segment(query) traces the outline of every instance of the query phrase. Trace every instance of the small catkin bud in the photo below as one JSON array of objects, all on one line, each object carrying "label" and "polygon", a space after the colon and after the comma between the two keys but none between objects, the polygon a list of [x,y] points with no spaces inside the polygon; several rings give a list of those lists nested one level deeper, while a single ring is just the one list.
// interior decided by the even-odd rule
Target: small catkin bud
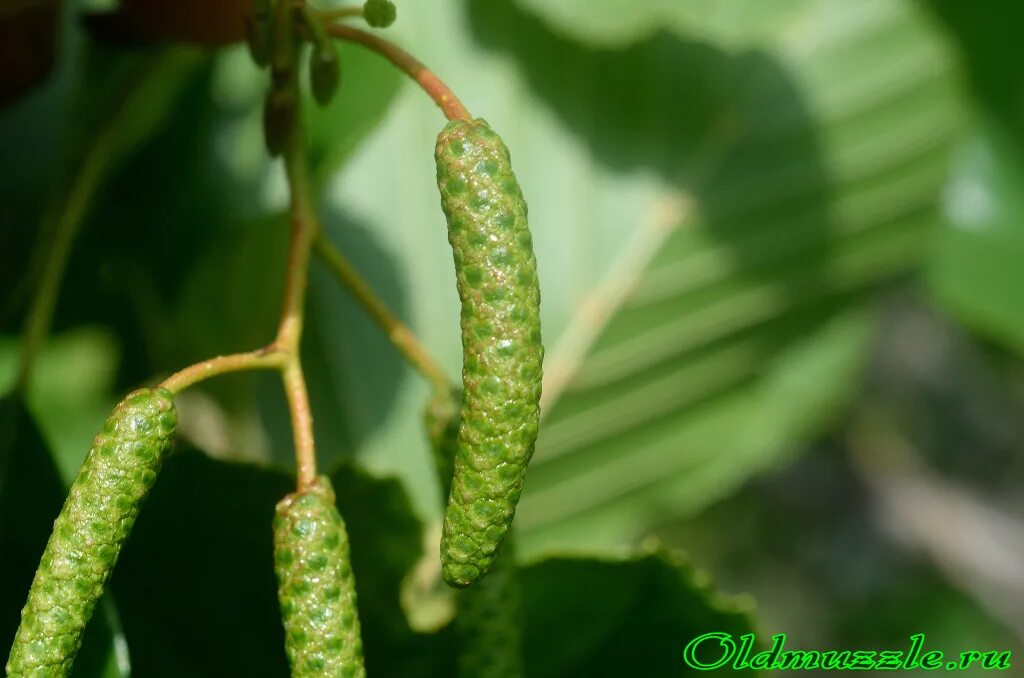
[{"label": "small catkin bud", "polygon": [[141,505],[155,481],[176,429],[177,417],[171,393],[163,388],[136,390],[118,404],[95,439],[56,521],[33,581],[6,667],[8,676],[68,676],[81,643],[83,632],[138,514]]},{"label": "small catkin bud", "polygon": [[364,5],[364,18],[371,27],[380,28],[385,28],[393,24],[397,16],[397,11],[395,5],[389,0],[367,0]]},{"label": "small catkin bud", "polygon": [[275,568],[279,585],[279,599],[287,653],[293,678],[318,678],[324,676],[340,676],[361,678],[365,675],[354,579],[349,558],[349,544],[344,522],[335,505],[335,496],[328,478],[321,476],[313,486],[289,495],[278,503],[274,522]]},{"label": "small catkin bud", "polygon": [[298,105],[295,91],[290,89],[272,89],[267,95],[264,106],[264,114],[263,119],[265,143],[269,154],[274,157],[281,155],[286,147],[289,137],[297,121]]},{"label": "small catkin bud", "polygon": [[337,50],[333,43],[325,45],[315,45],[310,56],[310,79],[315,100],[321,106],[327,105],[337,91],[340,79],[340,67]]}]

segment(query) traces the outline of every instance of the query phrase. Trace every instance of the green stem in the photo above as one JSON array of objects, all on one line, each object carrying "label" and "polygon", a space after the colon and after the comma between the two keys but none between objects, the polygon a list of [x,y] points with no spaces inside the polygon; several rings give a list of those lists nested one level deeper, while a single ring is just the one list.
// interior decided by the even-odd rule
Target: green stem
[{"label": "green stem", "polygon": [[316,12],[320,19],[325,22],[341,19],[362,17],[364,13],[362,5],[355,7],[344,7],[322,10]]},{"label": "green stem", "polygon": [[250,352],[215,357],[189,366],[168,377],[159,385],[175,394],[179,393],[185,389],[209,378],[227,373],[260,369],[282,369],[287,356],[272,345],[267,347]]},{"label": "green stem", "polygon": [[284,152],[285,169],[290,190],[292,234],[281,319],[274,346],[285,354],[282,370],[282,377],[288,400],[293,430],[299,490],[309,487],[316,482],[316,463],[311,411],[299,354],[304,316],[304,305],[311,248],[319,227],[313,204],[311,184],[308,171],[306,143],[300,115],[297,119]]},{"label": "green stem", "polygon": [[440,366],[407,325],[401,321],[375,293],[356,270],[350,261],[320,233],[314,243],[316,252],[337,278],[351,293],[367,313],[411,366],[430,382],[438,392],[447,393],[452,390],[452,386]]}]

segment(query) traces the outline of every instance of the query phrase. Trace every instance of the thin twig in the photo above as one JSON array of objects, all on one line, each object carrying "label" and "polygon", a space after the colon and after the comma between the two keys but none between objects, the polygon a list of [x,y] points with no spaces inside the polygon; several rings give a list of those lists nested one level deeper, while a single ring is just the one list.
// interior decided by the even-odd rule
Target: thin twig
[{"label": "thin twig", "polygon": [[255,351],[215,357],[189,366],[168,377],[159,385],[175,394],[199,382],[218,375],[234,372],[261,369],[281,369],[287,356],[272,345]]},{"label": "thin twig", "polygon": [[354,7],[342,7],[317,11],[316,13],[322,21],[331,21],[340,19],[362,17],[364,13],[363,6],[358,6]]},{"label": "thin twig", "polygon": [[406,324],[402,322],[374,292],[343,254],[326,239],[321,232],[313,244],[316,252],[337,278],[350,292],[411,366],[432,384],[437,391],[448,392],[452,390],[452,386],[441,367]]},{"label": "thin twig", "polygon": [[312,417],[308,394],[300,359],[297,353],[287,356],[282,372],[282,379],[288,403],[293,429],[298,486],[300,490],[311,486],[315,483],[317,471]]},{"label": "thin twig", "polygon": [[316,460],[311,411],[299,354],[304,316],[304,305],[311,247],[319,227],[312,201],[312,192],[308,172],[304,132],[298,119],[284,154],[285,168],[291,195],[291,215],[292,233],[283,304],[278,331],[274,346],[286,355],[282,370],[282,378],[287,395],[293,431],[299,489],[311,486],[316,481]]},{"label": "thin twig", "polygon": [[435,102],[449,120],[471,120],[471,115],[451,89],[423,64],[401,48],[391,42],[372,34],[341,24],[332,24],[327,26],[327,31],[338,39],[359,44],[385,57],[417,83]]}]

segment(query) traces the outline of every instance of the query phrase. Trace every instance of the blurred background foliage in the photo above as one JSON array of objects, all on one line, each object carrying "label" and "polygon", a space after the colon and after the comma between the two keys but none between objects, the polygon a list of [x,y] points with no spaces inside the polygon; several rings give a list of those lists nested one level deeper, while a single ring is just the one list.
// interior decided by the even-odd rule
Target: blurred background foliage
[{"label": "blurred background foliage", "polygon": [[[644,675],[678,675],[684,642],[707,630],[784,632],[801,648],[904,648],[918,631],[940,650],[1024,649],[1024,462],[1024,75],[1018,35],[1024,4],[943,0],[720,0],[456,0],[401,3],[391,37],[426,62],[505,137],[528,200],[542,287],[546,367],[543,427],[517,520],[526,599],[526,661],[530,676],[602,675],[645,668]],[[194,361],[265,344],[276,322],[287,239],[284,177],[262,150],[260,106],[266,82],[236,41],[243,2],[121,2],[25,0],[1,8],[0,205],[0,388],[9,389],[16,370],[18,332],[34,286],[38,247],[83,171],[96,180],[60,295],[53,331],[25,402],[4,400],[0,473],[0,628],[9,639],[52,518],[95,432],[120,394]],[[181,398],[183,440],[129,543],[75,675],[281,675],[284,670],[270,562],[269,515],[289,485],[290,437],[283,397],[270,375],[225,376]],[[449,675],[453,664],[449,601],[433,570],[439,503],[420,418],[427,390],[323,266],[313,268],[305,346],[321,465],[332,472],[352,540],[370,671],[377,675]],[[459,374],[458,306],[430,151],[442,119],[432,104],[375,55],[345,45],[342,92],[326,110],[306,105],[315,176],[325,231],[457,379]]]}]

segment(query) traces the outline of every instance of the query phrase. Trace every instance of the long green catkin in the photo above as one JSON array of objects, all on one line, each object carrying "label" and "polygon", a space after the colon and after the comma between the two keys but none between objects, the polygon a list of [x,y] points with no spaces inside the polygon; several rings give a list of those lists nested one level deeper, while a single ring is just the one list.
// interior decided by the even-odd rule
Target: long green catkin
[{"label": "long green catkin", "polygon": [[168,450],[177,424],[177,416],[171,393],[163,388],[136,390],[118,404],[95,439],[56,521],[33,581],[6,667],[8,676],[68,676],[81,643],[83,632],[138,514],[140,506],[153,484]]},{"label": "long green catkin", "polygon": [[335,495],[329,479],[321,475],[313,486],[289,495],[278,503],[274,523],[275,559],[281,614],[285,630],[286,651],[294,678],[333,677],[357,678],[365,676],[354,580],[349,557],[349,541],[343,520],[335,505]]},{"label": "long green catkin", "polygon": [[543,356],[539,312],[540,294],[525,201],[511,166],[508,148],[484,120],[452,120],[438,135],[435,151],[438,185],[455,262],[458,289],[462,304],[463,390],[459,436],[453,483],[445,516],[441,543],[442,573],[448,584],[463,588],[488,573],[512,521],[538,433]]},{"label": "long green catkin", "polygon": [[[487,577],[470,587],[457,591],[455,626],[458,648],[457,659],[459,678],[517,678],[523,675],[521,631],[521,590],[515,558],[514,534],[509,533]],[[460,421],[458,402],[462,399],[459,393],[435,392],[428,401],[425,414],[425,424],[437,473],[446,497],[451,487]]]}]

